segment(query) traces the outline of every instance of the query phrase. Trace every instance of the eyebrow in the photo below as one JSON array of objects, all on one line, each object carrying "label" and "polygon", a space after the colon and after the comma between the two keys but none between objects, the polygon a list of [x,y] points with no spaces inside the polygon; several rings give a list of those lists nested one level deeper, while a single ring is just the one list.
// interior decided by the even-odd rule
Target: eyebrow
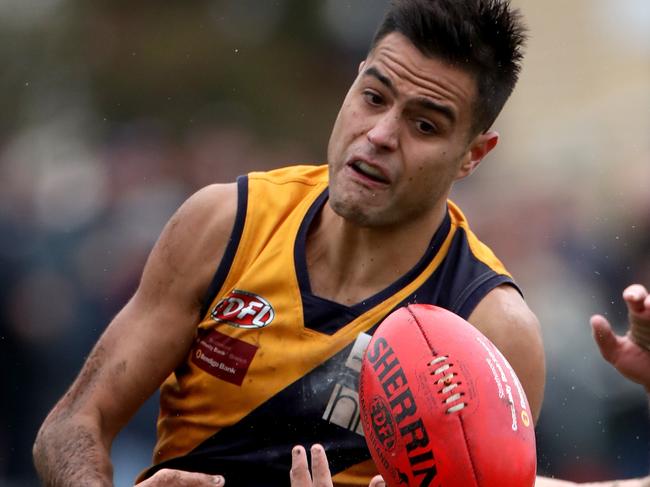
[{"label": "eyebrow", "polygon": [[[417,97],[412,101],[417,105],[425,109],[435,111],[441,114],[452,123],[456,121],[456,115],[453,109],[447,105],[441,104],[429,98],[423,97]],[[363,72],[364,76],[368,76],[376,78],[380,82],[395,96],[399,95],[394,85],[390,79],[379,71],[376,67],[369,67]]]}]

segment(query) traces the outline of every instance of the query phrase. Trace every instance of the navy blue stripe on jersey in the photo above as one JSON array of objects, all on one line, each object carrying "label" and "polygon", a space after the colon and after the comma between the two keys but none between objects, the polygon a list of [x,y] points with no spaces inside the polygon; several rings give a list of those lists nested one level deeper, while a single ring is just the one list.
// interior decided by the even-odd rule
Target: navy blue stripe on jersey
[{"label": "navy blue stripe on jersey", "polygon": [[427,281],[405,302],[434,304],[457,314],[464,319],[467,319],[478,303],[492,289],[502,284],[507,284],[519,289],[512,279],[506,275],[499,274],[477,258],[472,252],[464,228],[459,228],[453,238],[447,254],[441,264]]},{"label": "navy blue stripe on jersey", "polygon": [[339,329],[355,319],[361,315],[354,308],[319,297],[309,293],[301,292],[303,311],[303,318],[307,328],[331,335]]},{"label": "navy blue stripe on jersey", "polygon": [[223,429],[202,443],[186,455],[163,462],[150,468],[146,474],[147,478],[162,468],[168,468],[224,475],[229,487],[249,487],[270,486],[286,487],[289,483],[292,447],[300,443],[308,448],[315,443],[321,443],[327,450],[331,473],[335,474],[370,458],[364,437],[354,431],[360,422],[357,398],[347,395],[344,400],[355,401],[357,405],[350,417],[350,423],[342,427],[328,421],[326,409],[338,387],[342,386],[353,391],[358,391],[358,374],[344,365],[352,349],[352,344],[284,389],[234,425]]},{"label": "navy blue stripe on jersey", "polygon": [[[464,228],[459,228],[453,238],[446,256],[431,276],[412,294],[402,301],[401,305],[416,303],[434,304],[453,312],[467,320],[477,304],[494,288],[503,284],[510,285],[521,291],[512,279],[508,275],[499,274],[478,259],[472,252]],[[407,283],[399,281],[391,286],[388,291],[384,291],[361,303],[350,307],[312,295],[307,282],[307,292],[303,286],[307,280],[305,268],[300,260],[304,254],[304,246],[297,243],[296,248],[297,268],[301,282],[304,321],[306,327],[327,334],[332,334],[386,297],[388,292],[393,293]],[[449,226],[443,223],[442,227],[437,231],[429,250],[412,272],[421,272],[423,266],[427,264],[434,256],[449,230]],[[416,276],[407,275],[407,282]],[[305,242],[300,236],[298,242]],[[444,222],[450,222],[448,217]]]},{"label": "navy blue stripe on jersey", "polygon": [[434,234],[426,251],[419,261],[403,276],[382,291],[350,307],[313,295],[309,281],[306,259],[306,241],[308,230],[315,216],[320,210],[324,204],[328,195],[326,191],[317,198],[307,213],[301,225],[295,242],[294,257],[298,281],[301,292],[303,307],[303,315],[305,326],[316,331],[331,335],[347,324],[353,319],[379,304],[404,287],[419,275],[433,259],[440,249],[451,228],[451,219],[447,211],[443,220]]},{"label": "navy blue stripe on jersey", "polygon": [[303,294],[311,294],[311,288],[306,265],[306,244],[307,234],[316,215],[321,209],[327,200],[329,195],[329,190],[327,187],[315,200],[307,212],[300,226],[294,245],[294,260],[298,284],[300,289]]},{"label": "navy blue stripe on jersey", "polygon": [[237,191],[238,195],[236,216],[233,228],[226,249],[204,298],[200,316],[203,317],[207,313],[212,301],[223,284],[230,270],[231,265],[236,253],[243,231],[248,204],[248,177],[245,175],[237,177]]}]

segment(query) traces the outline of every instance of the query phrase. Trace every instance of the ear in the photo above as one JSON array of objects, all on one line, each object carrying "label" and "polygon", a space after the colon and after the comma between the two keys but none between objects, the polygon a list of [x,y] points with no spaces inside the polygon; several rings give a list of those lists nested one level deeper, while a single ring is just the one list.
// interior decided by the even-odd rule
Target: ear
[{"label": "ear", "polygon": [[472,174],[478,166],[483,158],[497,145],[499,138],[499,133],[493,130],[477,135],[471,143],[467,152],[464,157],[455,180],[462,179]]}]

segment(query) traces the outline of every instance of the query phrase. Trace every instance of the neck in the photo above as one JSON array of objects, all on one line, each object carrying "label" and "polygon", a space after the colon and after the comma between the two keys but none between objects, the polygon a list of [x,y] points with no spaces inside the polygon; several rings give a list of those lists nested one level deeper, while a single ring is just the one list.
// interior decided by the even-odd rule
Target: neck
[{"label": "neck", "polygon": [[312,292],[317,295],[347,305],[358,303],[384,289],[408,272],[422,257],[426,251],[435,232],[442,222],[446,211],[446,203],[444,200],[439,208],[426,214],[419,218],[388,227],[360,227],[335,213],[327,203],[318,217],[313,223],[307,241],[306,257]]}]

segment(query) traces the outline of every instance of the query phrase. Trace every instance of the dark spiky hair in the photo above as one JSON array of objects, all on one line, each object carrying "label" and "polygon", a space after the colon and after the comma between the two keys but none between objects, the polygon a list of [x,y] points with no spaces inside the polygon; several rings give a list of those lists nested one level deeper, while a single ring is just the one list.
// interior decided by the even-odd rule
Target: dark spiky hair
[{"label": "dark spiky hair", "polygon": [[472,126],[472,133],[478,133],[489,129],[513,90],[520,72],[526,33],[519,11],[511,8],[509,0],[393,0],[390,5],[372,41],[371,50],[388,34],[397,32],[405,36],[426,56],[436,58],[467,71],[475,77],[477,85],[477,96],[474,102],[474,120]]}]

